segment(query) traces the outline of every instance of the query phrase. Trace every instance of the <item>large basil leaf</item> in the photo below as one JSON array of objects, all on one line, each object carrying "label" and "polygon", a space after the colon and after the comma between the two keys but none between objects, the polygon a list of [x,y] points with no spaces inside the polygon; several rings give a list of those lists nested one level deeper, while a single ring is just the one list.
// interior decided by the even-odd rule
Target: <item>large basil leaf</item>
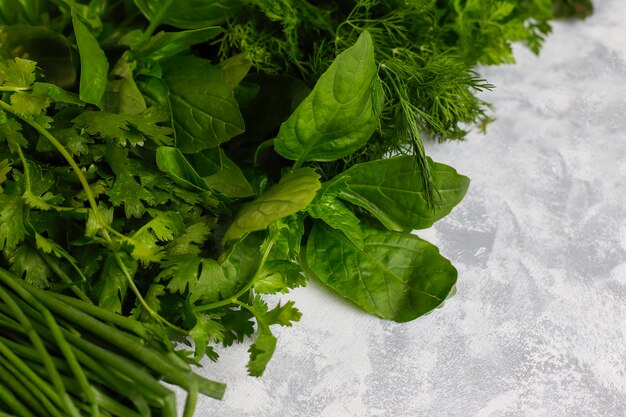
[{"label": "large basil leaf", "polygon": [[333,161],[352,153],[364,145],[376,129],[378,116],[373,101],[374,82],[377,75],[372,38],[365,30],[353,46],[338,55],[326,72],[321,76],[311,93],[298,107],[288,120],[282,124],[275,142],[275,150],[284,157],[296,161],[296,165],[305,161]]},{"label": "large basil leaf", "polygon": [[459,174],[450,166],[434,162],[429,158],[433,187],[435,191],[435,207],[429,206],[418,166],[413,158],[408,155],[354,165],[338,177],[345,182],[345,186],[338,187],[337,195],[343,199],[368,210],[388,229],[398,231],[428,228],[436,221],[444,217],[462,200],[469,186],[469,178]]},{"label": "large basil leaf", "polygon": [[203,43],[220,33],[223,30],[217,26],[213,26],[199,29],[175,32],[160,32],[151,37],[145,42],[141,43],[137,48],[133,49],[133,54],[136,59],[144,59],[148,57],[155,61],[160,61],[174,56],[189,49],[190,46]]},{"label": "large basil leaf", "polygon": [[271,187],[256,199],[244,205],[238,212],[224,237],[225,240],[237,239],[249,232],[266,229],[274,221],[292,215],[306,208],[311,202],[320,188],[319,175],[312,168],[301,168],[282,177],[278,184]]},{"label": "large basil leaf", "polygon": [[225,80],[223,72],[214,66],[207,60],[189,56],[182,56],[168,60],[162,64],[163,80],[169,89],[169,97],[176,139],[176,146],[184,153],[192,153],[217,146],[221,143],[244,131],[244,123],[234,96],[233,89]]},{"label": "large basil leaf", "polygon": [[239,10],[243,3],[241,0],[134,0],[135,4],[151,23],[159,18],[159,23],[167,24],[182,29],[196,29],[218,24],[223,22]]},{"label": "large basil leaf", "polygon": [[448,260],[440,255],[436,247],[412,234],[381,230],[362,225],[364,236],[364,246],[361,250],[340,231],[331,228],[320,222],[316,222],[309,236],[306,252],[306,259],[309,268],[324,284],[369,312],[383,318],[401,322],[409,321],[429,312],[443,303],[455,284],[457,276],[457,271]]},{"label": "large basil leaf", "polygon": [[109,65],[106,57],[97,40],[84,23],[79,18],[74,9],[72,9],[72,19],[77,43],[80,55],[81,70],[80,79],[79,97],[82,101],[100,106],[104,95],[107,83]]}]

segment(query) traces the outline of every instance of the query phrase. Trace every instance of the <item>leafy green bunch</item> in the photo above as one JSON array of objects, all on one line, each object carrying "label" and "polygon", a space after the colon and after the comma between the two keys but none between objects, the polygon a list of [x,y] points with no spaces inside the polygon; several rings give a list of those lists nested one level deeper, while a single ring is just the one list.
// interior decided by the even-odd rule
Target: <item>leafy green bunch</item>
[{"label": "leafy green bunch", "polygon": [[[291,300],[269,306],[264,295],[286,293],[313,277],[369,313],[400,322],[410,321],[440,306],[453,290],[458,272],[436,247],[412,234],[446,216],[463,199],[470,179],[424,155],[422,135],[446,139],[462,138],[467,125],[485,123],[487,104],[474,96],[477,90],[492,88],[473,71],[474,64],[510,62],[510,41],[523,41],[536,49],[547,31],[550,5],[543,1],[521,2],[364,1],[340,2],[207,0],[31,1],[11,0],[0,3],[0,276],[17,277],[46,291],[30,290],[56,316],[45,296],[74,305],[59,292],[79,299],[88,314],[103,318],[113,332],[119,324],[111,318],[125,315],[173,341],[194,344],[195,350],[175,353],[186,363],[196,363],[206,356],[217,360],[216,346],[227,346],[253,336],[248,371],[256,377],[263,373],[278,343],[271,328],[291,325],[302,316]],[[149,408],[130,398],[122,404],[150,416]],[[73,360],[63,353],[63,340],[53,347],[56,361]],[[22,291],[12,283],[6,305]],[[82,331],[85,321],[66,328],[66,332]],[[19,326],[15,315],[0,324]],[[33,317],[49,320],[41,308]]]}]

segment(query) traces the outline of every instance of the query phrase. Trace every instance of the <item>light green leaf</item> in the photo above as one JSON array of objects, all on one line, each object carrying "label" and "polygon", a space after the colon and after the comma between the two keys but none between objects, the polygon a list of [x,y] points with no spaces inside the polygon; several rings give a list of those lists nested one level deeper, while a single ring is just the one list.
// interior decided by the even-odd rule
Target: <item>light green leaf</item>
[{"label": "light green leaf", "polygon": [[273,221],[292,215],[306,208],[311,202],[320,188],[319,175],[312,168],[301,168],[282,177],[279,183],[269,188],[255,200],[244,205],[239,211],[224,236],[225,240],[237,239],[250,232],[266,229]]},{"label": "light green leaf", "polygon": [[462,200],[469,186],[469,178],[459,174],[451,167],[428,159],[435,193],[435,207],[431,208],[428,204],[419,168],[412,156],[402,156],[355,165],[336,178],[345,181],[345,187],[338,187],[337,195],[343,199],[368,210],[389,229],[398,231],[428,228],[436,221],[444,217]]},{"label": "light green leaf", "polygon": [[35,82],[35,71],[37,64],[35,61],[24,59],[18,57],[18,58],[8,60],[4,62],[0,62],[0,84],[13,87],[22,88],[28,88]]},{"label": "light green leaf", "polygon": [[163,74],[163,80],[169,89],[169,98],[176,138],[176,146],[184,153],[192,153],[217,146],[221,143],[244,131],[244,123],[236,101],[234,97],[233,88],[225,81],[223,72],[206,60],[188,56],[180,56],[166,61],[162,64]]},{"label": "light green leaf", "polygon": [[228,17],[232,16],[240,9],[244,2],[240,0],[134,0],[135,4],[149,21],[153,22],[160,18],[159,23],[167,24],[182,29],[196,29],[219,24],[225,21]]},{"label": "light green leaf", "polygon": [[225,329],[218,321],[213,320],[211,316],[201,314],[196,316],[196,325],[191,329],[190,334],[194,342],[195,348],[195,355],[194,359],[198,361],[204,357],[207,349],[207,346],[212,339],[217,342],[219,342],[223,340]]},{"label": "light green leaf", "polygon": [[263,317],[264,322],[269,325],[276,324],[289,327],[293,325],[293,322],[299,321],[302,315],[300,311],[294,307],[295,302],[289,301],[284,305],[282,307],[280,303],[274,308],[266,313]]},{"label": "light green leaf", "polygon": [[48,99],[30,94],[26,94],[21,92],[16,92],[12,94],[10,99],[12,107],[19,116],[24,118],[29,119],[44,112],[49,107],[50,103]]},{"label": "light green leaf", "polygon": [[364,31],[353,46],[338,55],[326,72],[321,76],[313,90],[281,127],[275,142],[275,148],[278,153],[288,159],[295,160],[297,165],[305,161],[333,161],[349,155],[364,145],[376,129],[378,116],[372,98],[377,72],[372,39],[368,32]]},{"label": "light green leaf", "polygon": [[241,82],[248,73],[251,67],[251,62],[244,53],[242,53],[231,57],[219,63],[218,66],[224,73],[225,80],[230,86],[235,87]]},{"label": "light green leaf", "polygon": [[79,98],[76,94],[67,91],[56,85],[48,83],[36,82],[33,86],[33,95],[51,100],[58,103],[75,104],[73,105],[84,106],[85,104]]},{"label": "light green leaf", "polygon": [[323,220],[327,224],[335,229],[342,231],[358,248],[363,248],[363,233],[360,226],[360,222],[356,215],[332,194],[324,194],[321,198],[312,204],[308,209],[309,214],[313,217]]},{"label": "light green leaf", "polygon": [[307,245],[306,260],[311,271],[326,285],[369,312],[383,318],[400,322],[409,321],[429,312],[443,303],[455,284],[457,276],[456,270],[449,261],[440,255],[436,247],[412,234],[386,231],[364,226],[364,248],[360,249],[347,239],[344,234],[321,223],[316,222],[310,234]]},{"label": "light green leaf", "polygon": [[265,370],[265,369],[275,350],[277,341],[276,337],[269,333],[261,333],[250,347],[248,351],[250,354],[250,359],[247,365],[248,372],[250,376],[261,376]]},{"label": "light green leaf", "polygon": [[79,97],[82,101],[96,105],[100,107],[106,87],[109,64],[106,57],[97,40],[84,23],[80,19],[72,8],[72,20],[77,43],[80,55],[81,70],[80,79]]}]

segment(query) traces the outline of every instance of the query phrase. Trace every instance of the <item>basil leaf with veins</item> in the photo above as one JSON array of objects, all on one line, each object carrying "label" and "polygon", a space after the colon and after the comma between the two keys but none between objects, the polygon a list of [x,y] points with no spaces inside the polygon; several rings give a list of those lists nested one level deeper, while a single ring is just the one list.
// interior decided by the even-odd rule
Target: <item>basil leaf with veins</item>
[{"label": "basil leaf with veins", "polygon": [[428,228],[436,221],[446,216],[463,198],[469,186],[469,178],[459,174],[450,166],[434,162],[428,158],[435,197],[435,207],[430,207],[421,179],[421,173],[413,156],[401,156],[391,158],[356,164],[331,181],[343,181],[345,184],[337,184],[335,192],[339,198],[368,210],[388,229],[398,231],[407,231]]},{"label": "basil leaf with veins", "polygon": [[275,150],[283,157],[296,161],[296,167],[306,161],[333,161],[349,155],[364,145],[376,129],[378,117],[377,105],[373,102],[375,82],[377,75],[373,43],[369,33],[364,31],[353,46],[338,55],[326,72],[322,75],[309,95],[297,108],[287,121],[282,124],[275,142]]},{"label": "basil leaf with veins", "polygon": [[316,221],[309,235],[306,251],[306,260],[309,270],[327,286],[367,311],[383,318],[400,322],[407,322],[427,313],[442,304],[454,287],[457,277],[457,271],[447,259],[440,255],[437,247],[412,234],[382,230],[362,225],[364,247],[359,248],[341,232],[328,226],[321,222]]},{"label": "basil leaf with veins", "polygon": [[169,90],[169,100],[176,140],[176,146],[182,153],[194,153],[204,149],[213,148],[244,131],[244,122],[234,96],[233,88],[225,79],[222,71],[207,60],[190,56],[180,56],[166,61],[162,64],[163,79]]},{"label": "basil leaf with veins", "polygon": [[239,238],[250,232],[266,229],[273,221],[295,214],[305,209],[313,200],[317,192],[321,187],[318,174],[311,168],[301,168],[283,176],[279,182],[269,188],[262,194],[254,200],[242,206],[224,236],[225,241]]}]

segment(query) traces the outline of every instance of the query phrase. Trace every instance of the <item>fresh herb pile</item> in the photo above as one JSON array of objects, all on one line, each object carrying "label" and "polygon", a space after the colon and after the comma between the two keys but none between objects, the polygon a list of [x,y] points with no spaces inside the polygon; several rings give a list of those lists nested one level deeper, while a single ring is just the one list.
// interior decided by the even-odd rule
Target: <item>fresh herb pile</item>
[{"label": "fresh herb pile", "polygon": [[[462,139],[471,127],[485,128],[491,108],[475,94],[492,87],[473,70],[477,64],[512,63],[511,42],[523,42],[536,52],[550,29],[551,10],[577,10],[578,2],[443,0],[386,1],[184,0],[7,0],[0,3],[0,323],[0,415],[32,416],[87,415],[125,416],[176,415],[172,394],[157,382],[163,379],[189,391],[185,415],[192,416],[197,392],[220,398],[224,386],[193,375],[189,366],[207,356],[216,361],[215,345],[227,346],[251,337],[249,375],[261,376],[277,345],[272,326],[290,326],[301,317],[291,300],[268,306],[262,295],[285,293],[313,277],[371,314],[400,322],[410,321],[440,306],[453,290],[458,273],[433,245],[412,234],[446,216],[463,198],[470,179],[425,156],[422,137],[444,140]],[[194,351],[173,349],[172,342],[193,343]]]}]

